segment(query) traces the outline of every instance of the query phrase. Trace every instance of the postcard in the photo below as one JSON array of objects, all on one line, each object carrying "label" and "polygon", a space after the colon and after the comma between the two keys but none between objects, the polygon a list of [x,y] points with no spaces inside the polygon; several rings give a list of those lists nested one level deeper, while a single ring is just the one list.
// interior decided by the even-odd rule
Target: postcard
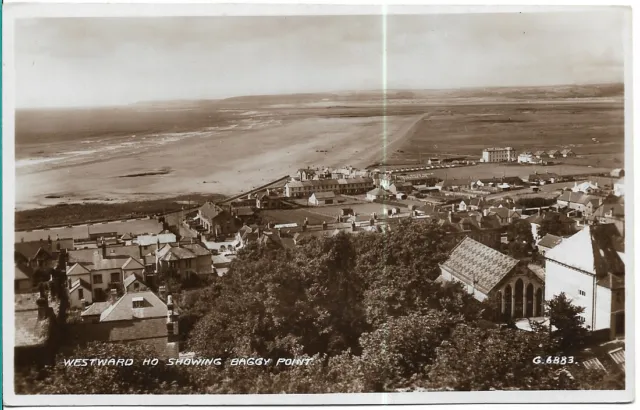
[{"label": "postcard", "polygon": [[8,405],[120,405],[377,404],[475,403],[628,402],[634,399],[633,233],[632,180],[631,7],[486,7],[234,4],[8,4],[3,10],[3,56],[4,396]]}]

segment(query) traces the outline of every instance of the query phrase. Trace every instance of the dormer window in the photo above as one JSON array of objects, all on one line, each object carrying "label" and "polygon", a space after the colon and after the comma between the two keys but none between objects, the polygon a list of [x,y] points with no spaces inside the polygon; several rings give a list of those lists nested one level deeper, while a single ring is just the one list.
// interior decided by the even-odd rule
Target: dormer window
[{"label": "dormer window", "polygon": [[143,308],[144,306],[144,298],[142,297],[136,297],[132,299],[132,306],[134,309],[139,308]]}]

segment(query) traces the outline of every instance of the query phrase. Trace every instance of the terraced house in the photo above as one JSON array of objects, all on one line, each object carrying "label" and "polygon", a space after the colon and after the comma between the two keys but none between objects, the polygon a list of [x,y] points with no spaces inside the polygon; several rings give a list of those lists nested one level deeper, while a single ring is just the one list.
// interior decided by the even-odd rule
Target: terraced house
[{"label": "terraced house", "polygon": [[308,198],[311,194],[321,192],[327,192],[332,191],[339,194],[362,194],[373,188],[374,184],[373,179],[369,177],[357,177],[353,178],[333,179],[305,180],[301,181],[295,180],[289,181],[285,186],[285,196],[288,197]]}]

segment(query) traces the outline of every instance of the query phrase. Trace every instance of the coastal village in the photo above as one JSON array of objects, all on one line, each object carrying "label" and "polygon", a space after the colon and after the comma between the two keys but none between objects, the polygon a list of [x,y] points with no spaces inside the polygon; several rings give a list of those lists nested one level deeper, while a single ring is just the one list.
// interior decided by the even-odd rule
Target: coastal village
[{"label": "coastal village", "polygon": [[[305,167],[290,176],[217,203],[209,202],[177,212],[127,220],[90,222],[81,225],[48,227],[15,233],[15,363],[51,362],[59,345],[56,322],[64,315],[71,330],[66,342],[79,344],[87,341],[144,343],[162,357],[182,357],[178,322],[180,310],[168,286],[158,279],[170,273],[186,287],[196,287],[225,276],[238,252],[249,245],[294,248],[308,239],[369,232],[383,234],[405,219],[438,224],[459,241],[441,267],[440,281],[459,281],[477,300],[497,299],[502,314],[512,318],[523,332],[530,330],[533,322],[545,324],[544,303],[562,292],[583,310],[581,323],[604,342],[625,340],[625,170],[616,168],[607,173],[570,175],[543,171],[548,163],[577,155],[571,149],[517,153],[513,147],[483,149],[480,158],[456,157],[433,157],[416,164],[375,165],[366,169],[318,167]],[[518,258],[506,251],[510,230],[516,224],[530,230],[533,241]],[[529,177],[507,176],[475,177],[474,166],[493,163],[520,169],[530,167]],[[46,271],[63,266],[62,289],[56,289]],[[609,352],[611,360],[624,369],[624,348],[617,347]],[[456,178],[437,176],[435,170],[456,170]],[[67,306],[62,306],[55,293],[64,292]],[[597,358],[588,366],[602,367]]]}]

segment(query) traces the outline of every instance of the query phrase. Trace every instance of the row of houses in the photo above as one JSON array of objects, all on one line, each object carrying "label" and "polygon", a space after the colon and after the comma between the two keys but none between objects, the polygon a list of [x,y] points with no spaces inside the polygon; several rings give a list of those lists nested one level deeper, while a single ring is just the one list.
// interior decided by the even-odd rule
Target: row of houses
[{"label": "row of houses", "polygon": [[577,155],[570,149],[556,150],[552,150],[544,151],[541,150],[533,152],[529,152],[529,151],[518,154],[518,163],[539,163],[541,159],[550,158],[562,158],[573,157]]},{"label": "row of houses", "polygon": [[289,181],[285,186],[285,190],[284,195],[289,198],[295,198],[310,197],[313,193],[328,192],[332,192],[340,194],[348,194],[352,195],[363,194],[374,187],[374,180],[370,177],[355,177],[355,178],[307,180],[302,181],[294,180]]}]

